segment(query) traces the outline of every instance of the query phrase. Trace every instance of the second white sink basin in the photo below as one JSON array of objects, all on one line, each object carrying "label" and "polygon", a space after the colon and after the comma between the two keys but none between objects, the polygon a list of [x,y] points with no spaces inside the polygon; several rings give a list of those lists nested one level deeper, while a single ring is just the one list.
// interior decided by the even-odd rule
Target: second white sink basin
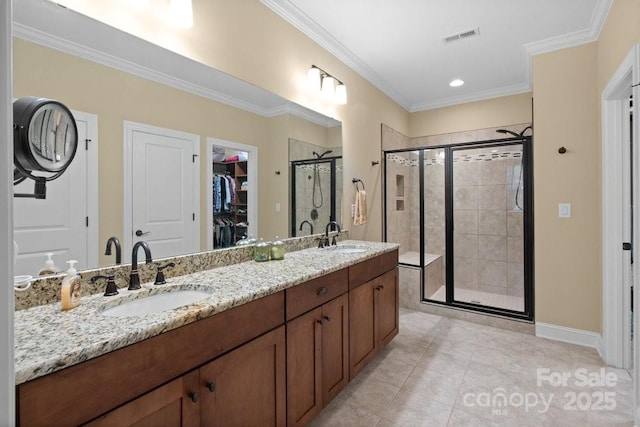
[{"label": "second white sink basin", "polygon": [[203,291],[185,290],[168,292],[144,297],[121,304],[105,310],[101,313],[105,316],[116,317],[133,317],[165,311],[192,304],[207,298],[212,294]]},{"label": "second white sink basin", "polygon": [[332,252],[339,253],[346,253],[344,254],[353,253],[360,253],[365,252],[368,250],[367,249],[359,247],[349,246],[333,246],[333,247],[326,249]]}]

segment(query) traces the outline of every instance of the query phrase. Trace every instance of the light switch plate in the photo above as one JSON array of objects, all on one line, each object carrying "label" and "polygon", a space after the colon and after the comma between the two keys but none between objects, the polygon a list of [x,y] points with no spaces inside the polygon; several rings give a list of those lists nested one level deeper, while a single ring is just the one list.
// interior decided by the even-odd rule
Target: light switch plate
[{"label": "light switch plate", "polygon": [[559,218],[571,218],[571,204],[569,203],[559,203],[558,208],[558,214]]}]

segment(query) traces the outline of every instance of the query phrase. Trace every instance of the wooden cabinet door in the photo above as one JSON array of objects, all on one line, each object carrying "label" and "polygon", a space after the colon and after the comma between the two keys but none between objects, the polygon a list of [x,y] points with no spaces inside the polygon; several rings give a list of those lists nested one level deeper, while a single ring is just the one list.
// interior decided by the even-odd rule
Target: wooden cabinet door
[{"label": "wooden cabinet door", "polygon": [[270,332],[207,364],[200,368],[201,412],[201,426],[236,426],[240,427],[261,426],[286,426],[285,413],[286,400],[285,389],[285,327],[281,327]]},{"label": "wooden cabinet door", "polygon": [[349,355],[350,379],[353,379],[360,371],[375,355],[376,348],[375,305],[375,294],[378,292],[374,290],[375,279],[350,291],[349,298],[349,340],[350,346]]},{"label": "wooden cabinet door", "polygon": [[86,424],[91,427],[114,426],[157,427],[175,427],[179,426],[190,427],[196,427],[200,425],[200,410],[198,390],[198,372],[194,371],[159,387],[128,403]]},{"label": "wooden cabinet door", "polygon": [[388,344],[398,333],[399,329],[399,308],[398,285],[398,272],[397,268],[382,275],[375,280],[374,288],[376,292],[376,314],[377,322],[376,339],[378,347],[382,348]]},{"label": "wooden cabinet door", "polygon": [[327,303],[322,306],[322,394],[322,404],[324,408],[347,384],[349,380],[349,349],[348,345],[349,321],[348,293],[343,295]]},{"label": "wooden cabinet door", "polygon": [[286,323],[287,341],[287,418],[289,427],[306,425],[322,410],[322,379],[320,375],[322,367],[322,308],[317,308]]}]

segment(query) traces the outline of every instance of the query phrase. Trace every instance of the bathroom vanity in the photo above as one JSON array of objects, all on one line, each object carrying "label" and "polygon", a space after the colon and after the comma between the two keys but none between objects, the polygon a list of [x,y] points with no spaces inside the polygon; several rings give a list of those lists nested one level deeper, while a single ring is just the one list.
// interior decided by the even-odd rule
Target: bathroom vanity
[{"label": "bathroom vanity", "polygon": [[[211,297],[192,305],[141,317],[105,318],[102,314],[107,297],[90,296],[75,310],[63,313],[53,304],[16,312],[17,421],[24,426],[52,425],[118,425],[306,425],[398,332],[398,252],[395,243],[350,242],[345,248],[308,249],[287,254],[285,260],[265,263],[246,262],[173,279],[166,289],[192,287],[213,289]],[[58,327],[59,337],[51,330]]]}]

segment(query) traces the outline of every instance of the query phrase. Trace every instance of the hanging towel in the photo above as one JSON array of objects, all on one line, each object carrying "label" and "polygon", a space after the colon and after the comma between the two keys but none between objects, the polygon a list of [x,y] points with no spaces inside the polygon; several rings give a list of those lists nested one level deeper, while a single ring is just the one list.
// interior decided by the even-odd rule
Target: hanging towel
[{"label": "hanging towel", "polygon": [[366,190],[357,190],[355,198],[355,210],[353,222],[354,225],[362,225],[367,223],[367,217],[366,194]]}]

